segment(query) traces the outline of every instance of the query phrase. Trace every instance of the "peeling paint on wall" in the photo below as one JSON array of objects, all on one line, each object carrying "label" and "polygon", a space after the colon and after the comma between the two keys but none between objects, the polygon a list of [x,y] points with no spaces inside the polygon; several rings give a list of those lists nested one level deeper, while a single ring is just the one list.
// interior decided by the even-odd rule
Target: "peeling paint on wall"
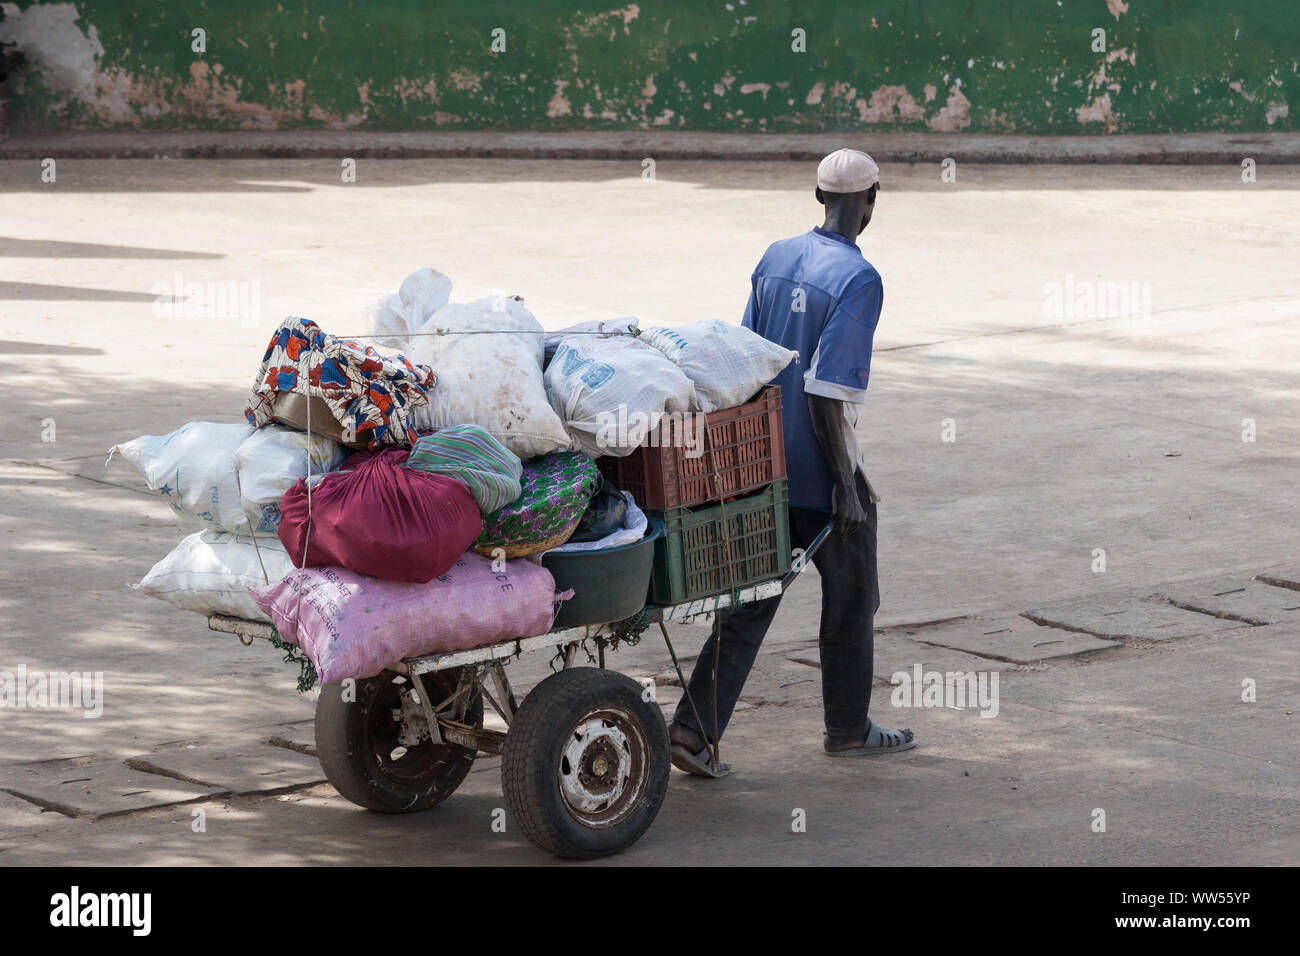
[{"label": "peeling paint on wall", "polygon": [[922,120],[925,116],[925,110],[918,105],[904,85],[884,85],[872,91],[869,103],[860,99],[856,101],[859,121],[866,123],[890,123]]},{"label": "peeling paint on wall", "polygon": [[927,121],[927,126],[932,130],[938,132],[953,132],[969,128],[970,124],[970,101],[963,95],[959,84],[951,89],[946,103],[933,118]]},{"label": "peeling paint on wall", "polygon": [[[749,0],[718,4],[670,0],[657,4],[588,5],[578,11],[566,0],[478,0],[472,5],[431,6],[424,0],[391,0],[376,5],[352,0],[301,0],[297,5],[214,5],[187,0],[47,2],[6,2],[1,36],[23,48],[31,67],[11,81],[11,119],[16,128],[227,128],[508,129],[643,128],[773,131],[927,130],[1055,133],[1294,129],[1290,106],[1299,99],[1300,5],[1291,0],[1254,0],[1237,11],[1216,0],[1010,0],[973,6],[968,0],[876,0],[868,17],[838,0]],[[195,54],[189,40],[195,26],[207,30],[207,49]],[[1093,53],[1093,30],[1105,29],[1107,50]],[[491,50],[492,30],[506,30],[505,50]],[[802,51],[790,43],[795,28],[805,31]]]},{"label": "peeling paint on wall", "polygon": [[80,27],[77,23],[79,15],[74,3],[64,2],[37,6],[24,10],[11,3],[0,4],[6,13],[0,40],[15,43],[28,59],[39,65],[44,83],[54,95],[91,101],[96,95],[96,61],[105,54],[94,26]]},{"label": "peeling paint on wall", "polygon": [[1088,104],[1080,107],[1076,111],[1076,117],[1081,124],[1102,123],[1105,132],[1113,132],[1119,126],[1111,108],[1111,101],[1110,92],[1103,94]]}]

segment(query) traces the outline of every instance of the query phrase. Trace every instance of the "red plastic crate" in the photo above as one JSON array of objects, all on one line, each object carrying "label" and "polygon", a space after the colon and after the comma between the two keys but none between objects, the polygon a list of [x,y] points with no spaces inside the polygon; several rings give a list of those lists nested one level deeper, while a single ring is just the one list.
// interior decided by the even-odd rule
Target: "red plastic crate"
[{"label": "red plastic crate", "polygon": [[[602,457],[596,460],[601,472],[620,489],[631,493],[640,508],[658,511],[693,507],[755,490],[787,476],[782,425],[780,387],[768,385],[750,403],[710,413],[690,413],[675,421],[664,421],[644,445],[627,457]],[[691,458],[683,444],[683,435],[695,436],[696,416],[704,418],[703,453]]]}]

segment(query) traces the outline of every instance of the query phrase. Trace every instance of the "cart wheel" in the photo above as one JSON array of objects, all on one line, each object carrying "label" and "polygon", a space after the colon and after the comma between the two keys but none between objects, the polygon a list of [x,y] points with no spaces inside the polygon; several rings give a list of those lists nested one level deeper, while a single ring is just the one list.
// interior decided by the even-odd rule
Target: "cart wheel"
[{"label": "cart wheel", "polygon": [[669,775],[669,745],[666,723],[657,704],[643,700],[643,686],[623,675],[599,668],[573,668],[550,675],[526,696],[509,728],[502,754],[502,785],[510,815],[533,845],[561,857],[588,859],[614,854],[633,844],[650,827],[665,797]]},{"label": "cart wheel", "polygon": [[[375,677],[355,681],[355,701],[344,701],[341,682],[323,686],[315,709],[315,735],[318,758],[329,781],[343,797],[363,808],[386,813],[407,813],[431,808],[455,791],[468,774],[477,752],[450,742],[436,744],[428,736],[427,725],[410,679],[387,670]],[[457,690],[458,670],[429,673],[422,678],[435,706]],[[475,688],[462,722],[475,726],[482,726],[482,694]]]}]

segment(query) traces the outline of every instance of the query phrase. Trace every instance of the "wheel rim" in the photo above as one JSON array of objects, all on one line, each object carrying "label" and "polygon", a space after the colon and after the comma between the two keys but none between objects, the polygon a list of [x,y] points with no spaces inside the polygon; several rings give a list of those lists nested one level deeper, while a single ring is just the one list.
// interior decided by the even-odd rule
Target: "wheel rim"
[{"label": "wheel rim", "polygon": [[[398,785],[417,785],[426,780],[433,769],[464,750],[454,743],[434,744],[427,735],[414,745],[402,741],[403,719],[403,695],[411,693],[412,687],[403,676],[386,674],[375,680],[381,682],[370,699],[364,734],[364,746],[382,776]],[[408,700],[405,710],[409,711],[411,706]]]},{"label": "wheel rim", "polygon": [[645,791],[648,774],[648,744],[640,723],[629,711],[613,706],[593,710],[577,721],[569,734],[559,760],[558,775],[561,794],[568,811],[579,823],[594,828],[609,827],[626,818],[636,807]]}]

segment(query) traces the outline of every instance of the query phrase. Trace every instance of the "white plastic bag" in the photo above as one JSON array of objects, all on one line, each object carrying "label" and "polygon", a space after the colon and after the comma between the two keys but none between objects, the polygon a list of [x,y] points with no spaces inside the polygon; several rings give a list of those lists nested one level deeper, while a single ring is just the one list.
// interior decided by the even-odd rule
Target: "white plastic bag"
[{"label": "white plastic bag", "polygon": [[599,551],[634,543],[643,539],[649,526],[649,520],[643,510],[639,508],[631,492],[619,491],[626,500],[628,507],[621,526],[604,537],[593,541],[567,542],[541,554]]},{"label": "white plastic bag", "polygon": [[[243,511],[254,532],[274,535],[279,523],[279,504],[284,495],[298,480],[307,476],[310,453],[310,470],[313,475],[335,470],[349,453],[349,449],[323,435],[313,434],[309,443],[307,433],[277,425],[269,425],[258,430],[241,444],[235,456],[235,464]],[[244,525],[237,530],[248,531]]]},{"label": "white plastic bag", "polygon": [[627,456],[647,438],[664,412],[683,413],[690,411],[695,401],[695,387],[682,371],[657,350],[633,338],[580,335],[562,339],[545,374],[547,397],[582,451],[592,457],[603,455]]},{"label": "white plastic bag", "polygon": [[432,314],[447,305],[453,284],[448,276],[426,266],[403,279],[398,295],[390,295],[381,300],[367,316],[368,333],[375,337],[370,344],[377,344],[408,353],[412,345],[411,334],[427,321]]},{"label": "white plastic bag", "polygon": [[749,329],[717,320],[707,320],[679,327],[648,329],[640,339],[659,350],[682,370],[695,386],[700,410],[706,413],[742,405],[797,357],[798,353],[771,342]]},{"label": "white plastic bag", "polygon": [[[429,397],[429,407],[412,409],[415,425],[440,429],[454,425],[473,424],[482,427],[523,460],[569,447],[572,441],[547,400],[542,378],[543,332],[541,325],[517,299],[498,295],[467,304],[449,304],[432,315],[421,329],[407,354],[413,362],[431,367],[439,378]],[[452,335],[429,334],[439,329],[452,330]]]},{"label": "white plastic bag", "polygon": [[247,589],[280,581],[295,568],[280,541],[274,535],[251,537],[203,530],[188,536],[151,569],[135,588],[183,609],[208,614],[216,613],[263,621],[271,620],[253,600]]},{"label": "white plastic bag", "polygon": [[253,425],[190,422],[166,436],[142,436],[110,450],[109,460],[119,453],[142,473],[149,488],[160,493],[176,513],[217,531],[247,531],[235,461],[238,449],[254,432]]}]

